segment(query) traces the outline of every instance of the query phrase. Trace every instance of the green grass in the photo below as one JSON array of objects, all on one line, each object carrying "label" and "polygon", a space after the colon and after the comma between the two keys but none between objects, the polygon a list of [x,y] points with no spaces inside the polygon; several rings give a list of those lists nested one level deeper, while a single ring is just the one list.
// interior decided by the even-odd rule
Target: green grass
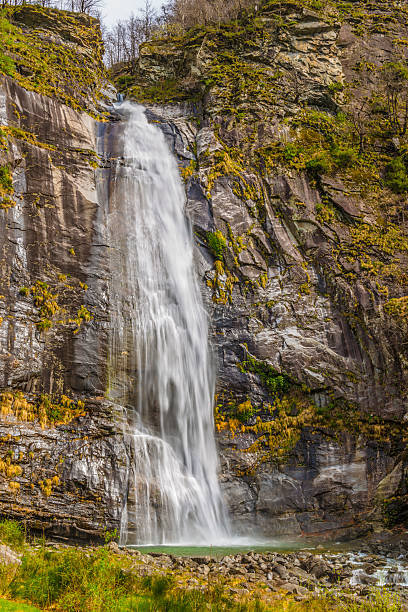
[{"label": "green grass", "polygon": [[113,554],[107,547],[92,549],[73,548],[59,551],[50,551],[43,547],[35,551],[24,545],[24,532],[15,521],[3,521],[0,525],[0,540],[26,549],[20,567],[0,566],[0,612],[38,612],[42,610],[54,610],[58,612],[257,612],[403,612],[397,596],[382,589],[375,591],[364,604],[342,603],[329,593],[325,596],[315,597],[310,593],[310,601],[297,602],[290,596],[267,603],[263,602],[256,593],[251,593],[248,598],[234,599],[230,593],[230,586],[221,579],[201,580],[200,588],[185,588],[178,581],[194,577],[187,571],[175,574],[164,571],[148,576],[139,575],[133,556]]},{"label": "green grass", "polygon": [[0,540],[2,543],[7,545],[19,552],[23,550],[25,543],[25,535],[24,531],[22,527],[17,521],[9,520],[2,520],[0,523]]},{"label": "green grass", "polygon": [[[210,601],[206,595],[196,591],[186,591],[177,595],[163,595],[156,597],[136,596],[122,598],[116,601],[113,607],[107,608],[94,608],[91,601],[84,607],[62,607],[58,606],[51,608],[55,610],[78,612],[82,611],[91,612],[95,610],[118,612],[202,612],[206,611],[217,612],[325,612],[331,611],[352,612],[402,612],[402,608],[396,596],[380,594],[371,601],[360,603],[337,604],[328,598],[321,597],[305,602],[296,602],[292,600],[277,601],[271,605],[266,605],[256,599],[250,604],[233,602],[229,599],[217,594],[217,601]],[[0,612],[40,612],[40,608],[34,607],[28,604],[0,600]]]},{"label": "green grass", "polygon": [[[155,574],[143,578],[131,570],[131,559],[113,554],[106,548],[89,551],[75,549],[58,552],[43,549],[36,552],[29,552],[24,556],[22,564],[9,584],[7,595],[15,599],[28,601],[42,609],[50,609],[66,612],[103,612],[107,610],[114,612],[282,612],[321,612],[332,610],[341,610],[349,612],[398,612],[402,609],[395,596],[379,589],[366,604],[342,604],[328,596],[314,599],[307,602],[295,602],[290,597],[268,605],[253,595],[248,601],[235,601],[229,593],[229,588],[221,581],[207,582],[202,589],[187,589],[178,587],[175,576],[167,573]],[[14,604],[4,610],[32,610],[33,608],[17,607],[21,604]]]},{"label": "green grass", "polygon": [[0,612],[40,612],[39,608],[34,607],[28,604],[14,602],[0,599]]},{"label": "green grass", "polygon": [[233,612],[257,612],[265,609],[259,602],[244,604],[236,603],[220,583],[206,587],[203,591],[178,589],[173,577],[169,574],[152,576],[141,579],[137,574],[130,571],[130,560],[111,554],[107,548],[101,548],[90,553],[77,549],[60,552],[51,552],[43,549],[38,552],[27,553],[24,557],[21,567],[16,573],[8,588],[11,598],[28,601],[41,608],[50,608],[70,612],[82,610],[89,612],[115,611],[119,612],[134,611],[197,612],[209,610],[216,612],[226,611]]},{"label": "green grass", "polygon": [[120,558],[110,555],[106,548],[101,548],[88,556],[85,551],[78,549],[69,550],[60,553],[47,551],[43,549],[35,553],[29,553],[24,556],[22,564],[10,586],[10,592],[13,597],[30,601],[36,605],[43,607],[57,604],[60,610],[117,610],[117,602],[134,591],[134,576],[125,572],[128,563],[120,563]]}]

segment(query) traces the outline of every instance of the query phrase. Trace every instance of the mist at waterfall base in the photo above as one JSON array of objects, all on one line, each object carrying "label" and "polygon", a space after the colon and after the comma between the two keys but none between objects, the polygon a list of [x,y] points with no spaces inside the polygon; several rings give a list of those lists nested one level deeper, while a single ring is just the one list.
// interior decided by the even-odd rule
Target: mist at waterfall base
[{"label": "mist at waterfall base", "polygon": [[[184,212],[185,195],[177,164],[160,129],[147,121],[143,107],[126,102],[115,106],[123,121],[123,157],[117,160],[114,194],[110,203],[110,228],[114,257],[118,258],[110,289],[116,308],[111,317],[111,367],[110,396],[117,401],[124,401],[128,407],[125,434],[130,441],[131,455],[129,490],[122,517],[121,543],[128,545],[192,544],[201,545],[230,542],[231,533],[217,477],[218,465],[212,414],[215,378],[208,342],[208,322],[195,273],[192,230]],[[134,376],[133,390],[126,389],[129,372]]]}]

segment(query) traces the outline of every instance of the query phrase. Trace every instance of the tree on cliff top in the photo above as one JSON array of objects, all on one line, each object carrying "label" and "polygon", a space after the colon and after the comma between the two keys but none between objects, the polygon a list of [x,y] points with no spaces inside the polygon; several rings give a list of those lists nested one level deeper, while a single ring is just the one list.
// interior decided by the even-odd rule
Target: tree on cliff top
[{"label": "tree on cliff top", "polygon": [[103,0],[2,0],[1,5],[3,8],[7,6],[17,6],[30,4],[31,5],[38,5],[47,8],[51,8],[64,9],[77,12],[86,13],[99,16],[99,10],[103,4]]},{"label": "tree on cliff top", "polygon": [[262,0],[216,0],[168,0],[162,7],[161,15],[156,12],[150,0],[145,0],[145,4],[136,17],[133,13],[127,20],[118,21],[116,25],[106,33],[105,39],[106,53],[106,61],[109,66],[122,62],[128,63],[132,71],[137,58],[140,44],[151,38],[156,34],[160,35],[169,28],[172,32],[176,30],[187,30],[199,25],[219,24],[236,18],[247,10],[257,10]]},{"label": "tree on cliff top", "polygon": [[222,0],[170,0],[163,6],[163,11],[164,21],[167,23],[180,25],[184,30],[199,25],[217,24],[237,18],[241,14],[245,11],[252,9],[257,10],[263,0],[230,0],[226,2]]},{"label": "tree on cliff top", "polygon": [[158,26],[160,19],[150,0],[145,0],[144,7],[138,11],[140,15],[136,16],[132,13],[128,19],[119,21],[111,30],[106,33],[105,38],[106,62],[110,66],[120,62],[125,62],[129,64],[131,71],[133,71],[139,52],[139,47],[141,43],[147,40],[152,36],[154,29]]},{"label": "tree on cliff top", "polygon": [[65,8],[69,10],[78,12],[83,13],[93,14],[98,13],[103,4],[103,0],[66,0],[65,4]]}]

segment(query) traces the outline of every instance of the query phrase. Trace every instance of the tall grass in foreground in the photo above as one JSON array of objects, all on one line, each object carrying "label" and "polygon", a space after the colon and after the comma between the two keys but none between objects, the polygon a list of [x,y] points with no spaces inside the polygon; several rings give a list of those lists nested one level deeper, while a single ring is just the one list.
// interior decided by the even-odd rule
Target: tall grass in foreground
[{"label": "tall grass in foreground", "polygon": [[168,573],[142,577],[131,566],[138,560],[125,555],[116,555],[106,547],[91,550],[77,549],[50,551],[43,546],[35,552],[24,544],[24,533],[17,522],[0,522],[0,538],[11,546],[25,551],[21,566],[7,567],[0,565],[0,612],[22,610],[16,604],[4,602],[1,597],[30,603],[39,609],[66,612],[326,612],[334,611],[345,612],[402,612],[403,608],[394,595],[379,588],[366,603],[342,602],[332,594],[323,595],[304,602],[296,602],[289,596],[276,597],[272,603],[264,603],[252,593],[247,600],[237,601],[231,596],[228,585],[222,582],[209,582],[203,590],[177,587],[175,577]]},{"label": "tall grass in foreground", "polygon": [[7,545],[17,552],[23,551],[26,541],[25,533],[22,528],[20,524],[16,521],[10,520],[4,520],[0,522],[0,542]]},{"label": "tall grass in foreground", "polygon": [[220,582],[208,585],[204,590],[177,588],[172,575],[157,575],[141,578],[130,569],[131,560],[111,553],[106,547],[90,552],[76,549],[60,552],[50,552],[45,549],[25,554],[22,565],[9,585],[9,593],[15,599],[28,601],[40,608],[49,608],[69,612],[209,612],[327,612],[337,610],[344,612],[399,612],[403,609],[395,597],[387,592],[378,590],[371,601],[363,604],[350,602],[344,603],[330,595],[315,598],[307,602],[296,602],[288,596],[267,605],[259,599],[237,602],[232,598],[226,585]]}]

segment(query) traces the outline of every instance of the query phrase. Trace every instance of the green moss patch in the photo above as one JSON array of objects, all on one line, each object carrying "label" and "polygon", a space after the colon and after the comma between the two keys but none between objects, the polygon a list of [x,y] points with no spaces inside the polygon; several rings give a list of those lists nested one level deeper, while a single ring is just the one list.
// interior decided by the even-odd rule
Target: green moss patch
[{"label": "green moss patch", "polygon": [[266,361],[258,360],[248,353],[247,352],[247,357],[238,367],[244,373],[249,372],[257,375],[270,394],[279,396],[288,391],[292,384],[291,379],[285,374],[279,372],[271,366]]},{"label": "green moss patch", "polygon": [[26,89],[55,98],[77,110],[84,110],[93,114],[98,113],[99,103],[102,97],[101,88],[105,79],[105,71],[102,60],[103,46],[98,21],[86,16],[53,9],[45,9],[39,6],[9,7],[2,11],[0,21],[0,73],[10,76]]},{"label": "green moss patch", "polygon": [[224,253],[227,247],[227,241],[220,230],[216,230],[215,232],[207,232],[207,243],[210,250],[216,259],[223,260]]}]

